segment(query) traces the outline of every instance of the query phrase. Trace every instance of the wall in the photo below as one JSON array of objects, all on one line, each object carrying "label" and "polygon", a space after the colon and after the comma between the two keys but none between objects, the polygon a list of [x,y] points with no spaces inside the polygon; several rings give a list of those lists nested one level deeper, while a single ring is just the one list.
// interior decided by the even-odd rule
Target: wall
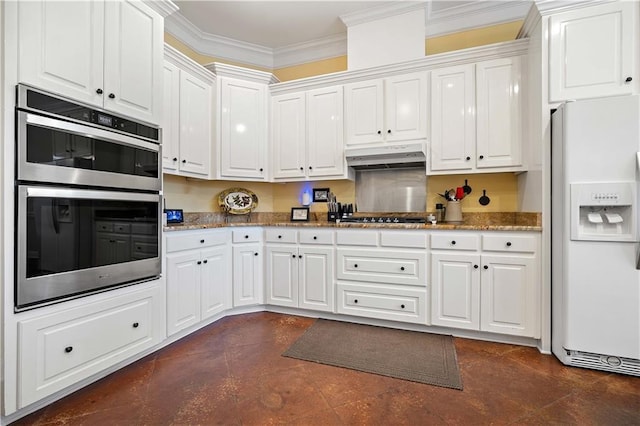
[{"label": "wall", "polygon": [[[260,198],[256,211],[267,212],[288,212],[292,206],[300,206],[301,194],[305,189],[320,188],[330,188],[336,195],[340,202],[355,203],[355,183],[347,180],[287,183],[269,183],[218,181],[205,181],[165,175],[164,184],[164,193],[167,199],[167,207],[182,208],[186,211],[219,211],[217,204],[217,194],[227,188],[240,187],[252,190]],[[462,186],[466,177],[474,192],[462,202],[463,211],[471,212],[518,211],[518,177],[512,173],[499,173],[497,174],[482,174],[435,176],[427,178],[427,211],[433,211],[442,198],[436,194],[445,190]],[[523,22],[517,21],[428,39],[425,42],[425,51],[427,55],[493,43],[514,40]],[[282,81],[293,80],[347,70],[347,56],[342,56],[305,64],[273,70],[261,70],[271,71]],[[201,64],[217,61],[242,66],[243,64],[234,63],[200,54],[165,32],[165,41],[172,46]],[[483,207],[477,202],[482,193],[482,189],[486,189],[492,203]],[[311,211],[326,211],[326,205],[317,203],[311,205]]]}]

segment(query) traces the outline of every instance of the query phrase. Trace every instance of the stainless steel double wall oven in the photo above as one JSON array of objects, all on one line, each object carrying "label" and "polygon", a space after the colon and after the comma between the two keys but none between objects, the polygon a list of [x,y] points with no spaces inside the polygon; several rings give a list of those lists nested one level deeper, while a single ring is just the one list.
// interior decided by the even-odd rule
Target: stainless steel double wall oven
[{"label": "stainless steel double wall oven", "polygon": [[15,243],[16,251],[15,304],[16,312],[159,277],[161,269],[161,150],[159,129],[40,90],[18,84],[16,114],[16,214]]}]

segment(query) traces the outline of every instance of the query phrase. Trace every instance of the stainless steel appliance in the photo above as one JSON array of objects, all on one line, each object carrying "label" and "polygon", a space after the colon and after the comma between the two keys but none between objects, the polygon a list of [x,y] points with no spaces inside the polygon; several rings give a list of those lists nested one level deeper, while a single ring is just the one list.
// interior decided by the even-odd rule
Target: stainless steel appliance
[{"label": "stainless steel appliance", "polygon": [[565,103],[552,115],[552,351],[564,364],[640,376],[640,271],[636,269],[637,257],[640,253],[639,240],[640,160],[640,96],[621,96]]},{"label": "stainless steel appliance", "polygon": [[399,217],[395,217],[367,216],[365,217],[352,217],[340,219],[340,222],[349,223],[360,223],[383,224],[394,224],[415,223],[419,224],[426,223],[426,218]]},{"label": "stainless steel appliance", "polygon": [[160,249],[162,204],[161,199],[161,150],[159,129],[68,100],[30,87],[19,85],[17,89],[16,172],[16,225],[15,243],[16,251],[15,310],[20,311],[159,277],[161,269]]}]

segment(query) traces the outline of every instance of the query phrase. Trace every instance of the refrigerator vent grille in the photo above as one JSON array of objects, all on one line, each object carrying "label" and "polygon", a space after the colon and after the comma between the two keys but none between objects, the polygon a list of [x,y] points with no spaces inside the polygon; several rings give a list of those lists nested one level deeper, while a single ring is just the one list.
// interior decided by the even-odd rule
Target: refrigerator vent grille
[{"label": "refrigerator vent grille", "polygon": [[[607,371],[629,375],[640,376],[640,361],[626,358],[611,357],[604,355],[595,354],[582,352],[572,351],[570,356],[568,357],[572,366],[594,369]],[[611,358],[612,358],[619,362],[608,362],[606,361]]]}]

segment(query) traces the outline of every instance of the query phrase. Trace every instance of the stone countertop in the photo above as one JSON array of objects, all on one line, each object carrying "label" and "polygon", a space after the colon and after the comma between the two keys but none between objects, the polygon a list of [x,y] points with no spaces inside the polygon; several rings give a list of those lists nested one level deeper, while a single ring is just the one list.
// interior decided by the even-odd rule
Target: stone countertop
[{"label": "stone countertop", "polygon": [[[429,230],[468,230],[491,231],[527,231],[538,232],[542,230],[540,213],[527,213],[508,212],[504,213],[463,213],[463,224],[453,224],[441,222],[434,225],[430,223],[405,223],[391,224],[330,222],[326,220],[326,214],[318,213],[311,213],[310,221],[302,221],[291,222],[289,213],[253,213],[249,216],[229,216],[226,221],[224,214],[218,213],[185,213],[185,220],[183,224],[167,225],[162,229],[167,232],[187,230],[208,229],[230,227],[263,226],[311,228],[325,227],[342,229],[349,228],[372,229],[406,229]],[[381,213],[367,214],[359,213],[358,216],[425,217],[427,213],[422,214],[408,213]]]}]

